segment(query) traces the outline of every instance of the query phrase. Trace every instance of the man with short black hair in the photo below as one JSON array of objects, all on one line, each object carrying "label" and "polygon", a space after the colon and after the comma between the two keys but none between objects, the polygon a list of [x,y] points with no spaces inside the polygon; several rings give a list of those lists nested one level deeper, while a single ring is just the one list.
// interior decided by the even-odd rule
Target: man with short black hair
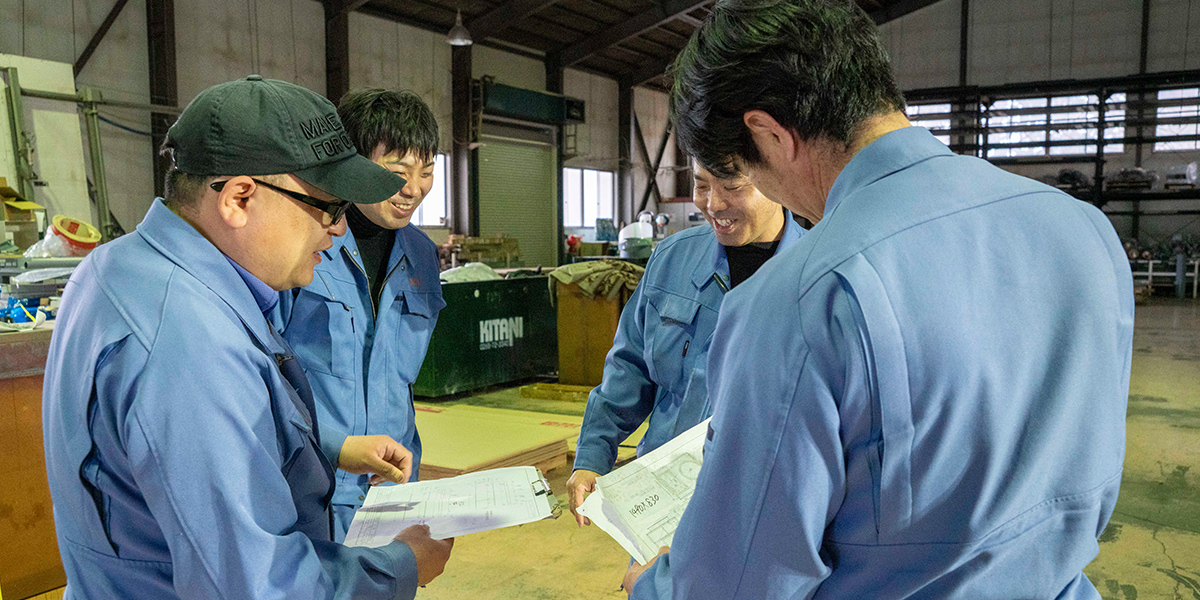
[{"label": "man with short black hair", "polygon": [[856,3],[845,0],[720,0],[676,60],[671,105],[681,145],[714,173],[744,173],[764,194],[815,223],[811,231],[725,298],[710,354],[707,374],[714,413],[697,488],[674,536],[673,547],[644,571],[635,567],[625,578],[633,597],[706,599],[1099,598],[1082,569],[1098,553],[1097,539],[1112,514],[1120,483],[1133,325],[1132,277],[1120,243],[1104,213],[1059,191],[970,157],[955,155],[923,128],[910,126],[876,27]]},{"label": "man with short black hair", "polygon": [[411,527],[381,548],[348,548],[332,541],[333,466],[393,482],[405,482],[411,469],[411,455],[389,436],[321,436],[310,387],[289,346],[267,321],[281,290],[308,284],[325,248],[346,230],[342,216],[350,205],[382,202],[405,182],[356,154],[329,101],[297,85],[253,76],[201,91],[170,129],[164,146],[174,159],[165,201],[156,201],[135,232],[95,249],[77,268],[65,292],[47,362],[44,389],[44,441],[57,535],[68,582],[65,598],[408,598],[443,570],[453,542],[432,540],[426,527]]},{"label": "man with short black hair", "polygon": [[568,503],[580,526],[591,524],[577,509],[594,489],[597,478],[610,472],[617,460],[617,447],[647,419],[648,427],[636,450],[639,456],[650,452],[709,417],[712,411],[705,378],[706,359],[721,306],[726,294],[757,272],[767,261],[799,240],[804,232],[789,212],[762,194],[742,175],[722,180],[697,164],[693,165],[693,202],[708,224],[672,234],[657,245],[642,278],[622,312],[611,350],[606,357],[602,382],[589,395],[575,455],[574,470],[567,483]]},{"label": "man with short black hair", "polygon": [[[416,427],[412,392],[440,311],[444,306],[439,277],[440,261],[436,244],[410,220],[432,187],[439,129],[430,108],[413,92],[365,88],[347,93],[337,107],[347,135],[362,155],[394,174],[404,185],[384,202],[354,205],[347,213],[349,232],[322,251],[312,284],[282,293],[280,306],[284,337],[291,343],[313,387],[321,436],[332,437],[351,435],[386,435],[402,443],[412,454],[412,480],[418,479],[422,447]],[[370,484],[367,475],[339,472],[333,502],[335,540],[342,541],[357,509],[362,506]]]}]

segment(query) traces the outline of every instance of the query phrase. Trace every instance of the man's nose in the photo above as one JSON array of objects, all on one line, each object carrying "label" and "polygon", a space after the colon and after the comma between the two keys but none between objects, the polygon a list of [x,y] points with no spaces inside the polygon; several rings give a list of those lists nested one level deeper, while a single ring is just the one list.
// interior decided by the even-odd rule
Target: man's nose
[{"label": "man's nose", "polygon": [[723,196],[722,191],[714,190],[711,194],[708,203],[708,211],[711,213],[720,211],[728,208],[729,204]]},{"label": "man's nose", "polygon": [[420,188],[416,178],[409,178],[400,193],[404,198],[416,198],[420,193]]}]

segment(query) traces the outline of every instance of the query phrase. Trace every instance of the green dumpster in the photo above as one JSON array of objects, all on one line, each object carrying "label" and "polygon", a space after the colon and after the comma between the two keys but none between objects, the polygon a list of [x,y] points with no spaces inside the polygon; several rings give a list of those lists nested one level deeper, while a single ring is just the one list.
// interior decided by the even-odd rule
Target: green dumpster
[{"label": "green dumpster", "polygon": [[551,303],[547,276],[538,276],[495,281],[444,283],[442,289],[447,306],[440,312],[426,357],[413,388],[414,394],[422,396],[442,396],[541,375],[553,374],[557,367],[557,331],[556,312]]}]

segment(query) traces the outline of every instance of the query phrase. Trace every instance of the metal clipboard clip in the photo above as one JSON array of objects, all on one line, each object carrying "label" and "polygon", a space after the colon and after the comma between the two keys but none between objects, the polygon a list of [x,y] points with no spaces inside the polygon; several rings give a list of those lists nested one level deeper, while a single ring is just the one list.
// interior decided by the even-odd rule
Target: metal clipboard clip
[{"label": "metal clipboard clip", "polygon": [[556,519],[560,517],[562,513],[563,507],[562,503],[558,501],[541,471],[537,469],[538,478],[530,483],[533,492],[535,496],[541,496],[545,497],[551,511],[550,519]]}]

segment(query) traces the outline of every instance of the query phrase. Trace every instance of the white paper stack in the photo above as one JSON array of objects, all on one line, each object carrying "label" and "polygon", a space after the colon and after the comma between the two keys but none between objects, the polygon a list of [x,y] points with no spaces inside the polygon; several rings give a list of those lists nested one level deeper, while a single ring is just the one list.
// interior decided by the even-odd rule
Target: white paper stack
[{"label": "white paper stack", "polygon": [[661,546],[670,546],[680,519],[694,491],[703,458],[703,449],[709,420],[705,420],[648,454],[596,480],[596,489],[577,510],[611,536],[640,563],[644,564],[656,555]]},{"label": "white paper stack", "polygon": [[555,516],[556,500],[540,471],[533,467],[523,466],[498,469],[467,474],[452,478],[393,485],[371,487],[363,506],[357,512],[348,531],[345,542],[349,546],[378,547],[388,544],[404,529],[412,525],[425,524],[430,527],[430,536],[437,540],[533,522]]}]

